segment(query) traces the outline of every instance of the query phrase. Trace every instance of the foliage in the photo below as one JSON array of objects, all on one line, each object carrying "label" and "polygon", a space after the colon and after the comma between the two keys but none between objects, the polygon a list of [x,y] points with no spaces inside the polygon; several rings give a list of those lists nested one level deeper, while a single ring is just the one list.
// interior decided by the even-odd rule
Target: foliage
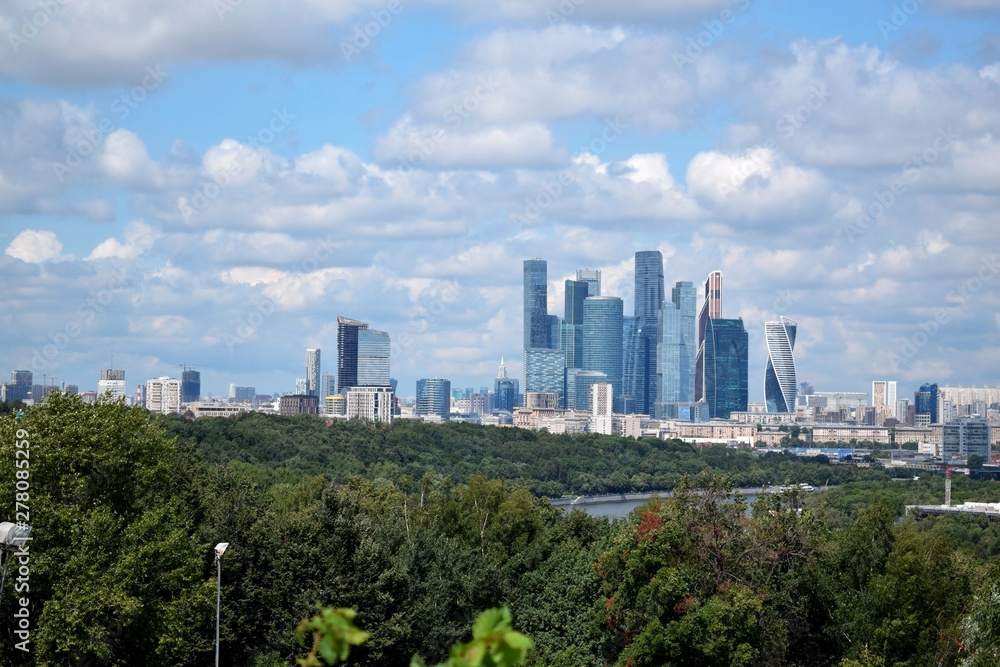
[{"label": "foliage", "polygon": [[[293,664],[303,651],[298,640],[314,632],[313,660],[344,656],[350,665],[408,664],[416,654],[443,665],[506,659],[534,666],[747,665],[986,665],[1000,655],[1000,570],[989,563],[1000,553],[1000,526],[978,517],[900,518],[906,504],[942,502],[944,479],[926,475],[915,481],[889,482],[882,473],[777,454],[757,456],[724,448],[599,436],[572,437],[465,425],[404,424],[374,429],[358,422],[327,426],[317,419],[248,417],[234,420],[166,420],[118,403],[87,405],[59,394],[25,412],[21,421],[0,415],[0,499],[14,499],[16,428],[30,434],[30,603],[32,654],[14,650],[4,632],[0,665],[192,665],[212,662],[216,587],[211,545],[230,542],[222,565],[220,661],[228,666]],[[553,508],[540,492],[584,487],[597,489],[672,485],[674,496],[650,501],[616,522]],[[762,493],[748,511],[736,485],[759,480],[844,483],[823,493]],[[953,479],[954,500],[998,500],[1000,482]],[[0,615],[11,619],[16,603],[8,585]],[[512,614],[524,635],[509,635]]]},{"label": "foliage", "polygon": [[564,435],[459,423],[433,424],[401,420],[377,427],[357,420],[328,422],[316,416],[279,416],[255,413],[229,418],[187,420],[177,416],[159,417],[169,433],[201,450],[211,463],[240,463],[239,469],[262,485],[293,481],[304,475],[319,475],[342,484],[354,475],[401,485],[404,479],[418,480],[427,475],[463,480],[476,473],[526,487],[535,495],[591,494],[672,490],[684,476],[710,471],[729,475],[735,486],[748,487],[801,482],[820,486],[864,479],[881,480],[887,478],[883,470],[832,464],[825,460],[772,452],[762,455],[717,445],[700,449],[677,440],[637,439],[591,434]]},{"label": "foliage", "polygon": [[313,646],[307,657],[298,659],[297,663],[303,667],[321,667],[320,656],[330,665],[347,660],[350,646],[359,646],[371,636],[357,627],[353,623],[357,611],[347,608],[324,608],[317,603],[320,613],[310,619],[303,620],[295,632],[300,642],[304,644],[306,635],[313,631]]}]

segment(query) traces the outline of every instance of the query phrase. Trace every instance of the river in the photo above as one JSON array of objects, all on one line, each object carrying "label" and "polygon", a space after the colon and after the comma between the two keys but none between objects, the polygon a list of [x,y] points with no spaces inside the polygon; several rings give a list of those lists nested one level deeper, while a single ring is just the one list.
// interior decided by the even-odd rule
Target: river
[{"label": "river", "polygon": [[[654,496],[669,497],[673,494],[670,490],[661,492],[620,494],[596,496],[563,497],[550,500],[553,505],[565,509],[580,509],[592,516],[619,519],[627,517],[632,510],[646,502]],[[735,490],[746,498],[748,515],[756,497],[762,493],[768,493],[767,489],[758,487]]]}]

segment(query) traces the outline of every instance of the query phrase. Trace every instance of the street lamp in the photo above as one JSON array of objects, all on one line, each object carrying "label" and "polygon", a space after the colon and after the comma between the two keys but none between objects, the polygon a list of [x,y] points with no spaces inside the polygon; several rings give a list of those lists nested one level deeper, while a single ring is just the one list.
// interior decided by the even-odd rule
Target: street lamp
[{"label": "street lamp", "polygon": [[219,626],[220,616],[221,594],[221,559],[230,543],[218,543],[215,548],[215,562],[217,565],[218,578],[217,579],[217,602],[216,637],[215,665],[218,667],[219,663]]},{"label": "street lamp", "polygon": [[7,552],[7,556],[4,560],[3,573],[0,579],[0,594],[1,596],[10,559],[13,555],[13,551],[16,547],[20,547],[28,538],[31,531],[31,527],[23,523],[0,522],[0,551]]}]

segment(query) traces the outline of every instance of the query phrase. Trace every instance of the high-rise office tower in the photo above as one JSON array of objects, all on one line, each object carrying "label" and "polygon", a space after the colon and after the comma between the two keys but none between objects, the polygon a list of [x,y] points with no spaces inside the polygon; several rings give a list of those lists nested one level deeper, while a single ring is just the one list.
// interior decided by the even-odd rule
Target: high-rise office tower
[{"label": "high-rise office tower", "polygon": [[641,333],[639,318],[627,316],[623,318],[622,339],[622,378],[620,394],[616,395],[621,399],[617,407],[624,413],[632,413],[636,411],[637,395],[642,393],[641,383],[643,375],[642,370],[644,358],[640,351],[641,344],[640,337]]},{"label": "high-rise office tower", "polygon": [[196,402],[200,400],[200,372],[196,370],[183,367],[180,387],[181,395],[181,403],[187,403]]},{"label": "high-rise office tower", "polygon": [[589,285],[584,281],[566,280],[564,285],[565,297],[565,311],[563,320],[560,327],[560,341],[559,348],[565,352],[566,360],[566,368],[582,368],[583,340],[583,302],[588,295]]},{"label": "high-rise office tower", "polygon": [[795,398],[797,390],[793,353],[797,328],[796,323],[783,315],[778,321],[765,322],[765,340],[768,353],[765,370],[764,392],[767,411],[774,413],[786,413],[795,411]]},{"label": "high-rise office tower", "polygon": [[321,349],[306,349],[306,395],[315,396],[320,396],[320,391]]},{"label": "high-rise office tower", "polygon": [[547,303],[547,261],[536,258],[524,261],[523,274],[524,326],[524,349],[533,348],[545,348],[549,347]]},{"label": "high-rise office tower", "polygon": [[929,423],[940,423],[938,411],[939,395],[937,384],[922,384],[915,393],[915,415],[929,415]]},{"label": "high-rise office tower", "polygon": [[676,404],[694,402],[695,365],[697,353],[697,334],[696,313],[697,291],[691,282],[678,281],[672,289],[670,301],[665,301],[660,314],[659,341],[657,350],[659,393],[654,413],[661,418],[673,418],[677,413]]},{"label": "high-rise office tower", "polygon": [[620,298],[608,296],[588,296],[584,302],[584,344],[583,369],[603,372],[607,375],[616,397],[622,394],[623,328],[623,303]]},{"label": "high-rise office tower", "polygon": [[519,394],[519,380],[508,378],[504,362],[502,357],[494,387],[494,409],[499,410],[504,410],[511,412],[517,407]]},{"label": "high-rise office tower", "polygon": [[634,257],[635,317],[640,319],[643,324],[656,321],[658,312],[662,306],[665,296],[663,265],[662,255],[660,251],[637,251]]},{"label": "high-rise office tower", "polygon": [[563,322],[562,318],[555,315],[547,315],[548,333],[548,347],[551,349],[562,349],[560,344],[561,338],[561,326]]},{"label": "high-rise office tower", "polygon": [[708,405],[710,418],[728,419],[733,411],[746,411],[748,403],[748,334],[744,327],[742,319],[708,318],[706,322],[705,339],[702,347],[704,368],[703,383],[704,399]]},{"label": "high-rise office tower", "polygon": [[722,284],[722,271],[712,271],[706,280],[704,287],[703,301],[698,317],[698,344],[695,373],[695,401],[706,399],[706,391],[704,386],[705,366],[705,341],[709,319],[721,318],[721,310],[722,298],[721,294]]},{"label": "high-rise office tower", "polygon": [[534,392],[557,393],[561,398],[564,394],[565,355],[562,351],[546,348],[531,348],[526,350],[525,359],[526,366],[525,381],[525,393]]},{"label": "high-rise office tower", "polygon": [[635,317],[638,323],[638,328],[633,350],[635,377],[633,385],[633,394],[635,398],[635,411],[642,414],[653,414],[658,392],[658,361],[657,356],[659,317],[659,312],[663,305],[665,297],[662,254],[658,251],[640,251],[635,253],[634,261]]},{"label": "high-rise office tower", "polygon": [[550,325],[547,310],[547,261],[537,258],[523,261],[523,325],[524,329],[523,342],[525,391],[541,391],[532,387],[532,378],[538,376],[542,369],[532,369],[531,364],[545,356],[540,354],[528,355],[532,349],[551,349]]},{"label": "high-rise office tower", "polygon": [[351,387],[368,386],[390,387],[390,353],[391,343],[389,335],[385,332],[368,329],[367,323],[338,316],[337,394],[345,394]]},{"label": "high-rise office tower", "polygon": [[451,384],[450,380],[435,378],[433,379],[421,379],[416,381],[416,395],[415,414],[423,416],[437,416],[444,420],[450,419]]},{"label": "high-rise office tower", "polygon": [[576,280],[588,283],[588,292],[587,296],[601,296],[601,274],[600,270],[594,269],[578,269],[576,275]]}]

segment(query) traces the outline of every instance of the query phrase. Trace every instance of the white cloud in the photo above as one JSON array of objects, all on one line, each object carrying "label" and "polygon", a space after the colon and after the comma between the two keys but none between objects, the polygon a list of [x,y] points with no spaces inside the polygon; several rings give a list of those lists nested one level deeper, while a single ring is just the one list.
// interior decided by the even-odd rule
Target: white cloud
[{"label": "white cloud", "polygon": [[61,259],[63,245],[52,231],[26,229],[18,234],[6,249],[5,254],[28,263],[39,264],[50,261]]}]

